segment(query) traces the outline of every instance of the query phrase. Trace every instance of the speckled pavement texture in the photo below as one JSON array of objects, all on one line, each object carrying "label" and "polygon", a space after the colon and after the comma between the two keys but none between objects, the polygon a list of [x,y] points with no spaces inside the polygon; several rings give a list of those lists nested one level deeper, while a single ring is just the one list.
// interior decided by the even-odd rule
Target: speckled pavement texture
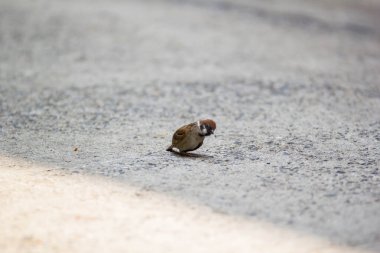
[{"label": "speckled pavement texture", "polygon": [[[127,184],[212,208],[216,212],[249,219],[254,218],[350,246],[380,252],[380,25],[380,1],[359,1],[215,1],[102,1],[36,1],[2,0],[0,4],[0,154],[51,165],[71,173],[95,174],[116,178]],[[216,137],[209,137],[196,153],[203,156],[196,158],[181,157],[165,151],[175,130],[182,125],[206,117],[213,118],[217,123]]]}]

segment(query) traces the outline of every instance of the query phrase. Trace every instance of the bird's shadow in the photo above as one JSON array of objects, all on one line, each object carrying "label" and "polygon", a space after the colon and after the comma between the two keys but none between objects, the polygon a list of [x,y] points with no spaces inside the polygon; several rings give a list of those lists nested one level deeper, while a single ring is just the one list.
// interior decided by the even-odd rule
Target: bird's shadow
[{"label": "bird's shadow", "polygon": [[173,151],[170,152],[177,156],[181,157],[190,158],[202,158],[206,159],[213,158],[213,156],[206,155],[202,154],[192,153],[181,153]]}]

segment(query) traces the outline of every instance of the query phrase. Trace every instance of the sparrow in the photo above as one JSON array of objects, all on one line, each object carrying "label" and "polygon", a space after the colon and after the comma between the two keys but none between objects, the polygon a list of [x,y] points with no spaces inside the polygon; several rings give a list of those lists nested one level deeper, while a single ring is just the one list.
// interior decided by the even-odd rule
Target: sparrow
[{"label": "sparrow", "polygon": [[216,124],[212,119],[208,119],[201,120],[185,125],[178,129],[176,131],[173,135],[172,140],[172,144],[166,150],[171,152],[175,151],[179,153],[184,153],[195,150],[202,146],[204,140],[206,136],[213,134],[216,128]]}]

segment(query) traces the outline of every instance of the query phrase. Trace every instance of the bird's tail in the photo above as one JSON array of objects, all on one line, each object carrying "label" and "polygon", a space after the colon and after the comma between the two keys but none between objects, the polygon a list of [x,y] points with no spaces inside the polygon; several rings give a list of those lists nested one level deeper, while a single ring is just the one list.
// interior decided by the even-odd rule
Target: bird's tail
[{"label": "bird's tail", "polygon": [[173,152],[173,145],[171,145],[165,150],[168,151]]}]

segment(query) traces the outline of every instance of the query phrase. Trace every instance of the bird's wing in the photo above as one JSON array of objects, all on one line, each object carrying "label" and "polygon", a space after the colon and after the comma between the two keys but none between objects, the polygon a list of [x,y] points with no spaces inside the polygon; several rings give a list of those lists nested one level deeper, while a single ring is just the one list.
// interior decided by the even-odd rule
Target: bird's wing
[{"label": "bird's wing", "polygon": [[186,133],[188,133],[195,125],[196,127],[196,123],[193,123],[183,126],[177,130],[176,131],[173,135],[172,142],[173,145],[175,145],[179,143],[184,140],[185,136],[186,138]]}]

